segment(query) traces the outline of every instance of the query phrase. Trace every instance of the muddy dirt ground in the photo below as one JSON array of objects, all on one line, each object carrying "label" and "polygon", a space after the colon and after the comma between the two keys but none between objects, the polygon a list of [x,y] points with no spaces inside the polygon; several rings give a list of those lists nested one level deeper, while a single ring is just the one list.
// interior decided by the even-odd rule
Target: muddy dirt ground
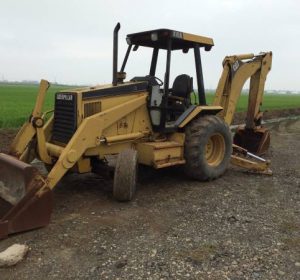
[{"label": "muddy dirt ground", "polygon": [[[118,203],[112,199],[112,182],[93,175],[76,176],[72,175],[64,179],[55,190],[55,205],[50,225],[42,229],[12,236],[5,240],[0,241],[0,251],[15,243],[28,244],[31,249],[25,260],[14,267],[0,269],[0,279],[190,279],[300,279],[300,119],[269,124],[272,134],[271,148],[267,156],[272,162],[273,176],[264,176],[245,173],[239,169],[232,167],[220,179],[206,183],[189,180],[179,168],[156,171],[143,171],[140,177],[136,198],[130,203]],[[9,143],[15,131],[0,131],[0,148]]]}]

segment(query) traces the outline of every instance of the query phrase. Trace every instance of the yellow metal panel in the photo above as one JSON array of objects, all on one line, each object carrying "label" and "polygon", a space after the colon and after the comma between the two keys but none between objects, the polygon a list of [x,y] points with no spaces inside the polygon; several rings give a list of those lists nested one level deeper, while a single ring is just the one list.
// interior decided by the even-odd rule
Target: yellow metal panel
[{"label": "yellow metal panel", "polygon": [[49,155],[54,156],[58,158],[63,151],[63,147],[56,145],[52,143],[47,142],[46,144],[46,148]]},{"label": "yellow metal panel", "polygon": [[138,152],[138,162],[146,165],[151,166],[153,165],[153,159],[154,157],[153,153],[154,151],[152,146],[151,145],[147,145],[147,143],[139,143],[136,145],[136,149]]},{"label": "yellow metal panel", "polygon": [[131,132],[140,131],[151,131],[152,133],[152,126],[149,115],[148,110],[146,102],[145,104],[136,110],[135,112],[133,125],[131,129]]},{"label": "yellow metal panel", "polygon": [[122,134],[126,134],[128,131],[128,120],[127,122],[128,116],[123,117],[125,118],[120,119],[117,123],[117,134],[122,135]]},{"label": "yellow metal panel", "polygon": [[223,108],[220,106],[197,106],[189,115],[179,126],[181,128],[188,124],[191,120],[195,118],[200,112],[204,112],[215,111],[215,113],[220,112]]},{"label": "yellow metal panel", "polygon": [[[135,110],[134,110],[127,115],[125,116],[117,122],[114,123],[110,126],[103,130],[102,135],[102,136],[106,138],[115,137],[117,134],[121,137],[128,138],[127,136],[128,134],[137,133],[139,134],[142,133],[146,135],[152,133],[152,129],[150,120],[146,106],[146,103],[139,108]],[[130,139],[133,141],[136,139]]]},{"label": "yellow metal panel", "polygon": [[164,168],[172,166],[185,164],[187,162],[183,159],[172,159],[169,161],[164,161],[156,162],[154,166],[157,170],[158,169]]},{"label": "yellow metal panel", "polygon": [[154,162],[160,161],[163,160],[169,161],[173,158],[180,158],[182,153],[181,152],[182,147],[178,146],[176,147],[171,147],[167,148],[159,149],[158,150],[154,149]]},{"label": "yellow metal panel", "polygon": [[179,147],[183,146],[178,143],[173,141],[163,141],[161,142],[149,142],[143,143],[144,145],[151,146],[154,150],[158,150],[171,148],[175,147]]},{"label": "yellow metal panel", "polygon": [[86,173],[91,172],[91,167],[90,158],[80,158],[82,159],[78,160],[77,165],[76,163],[77,171],[80,173]]},{"label": "yellow metal panel", "polygon": [[115,145],[113,145],[101,144],[100,146],[87,149],[84,154],[84,156],[96,156],[100,159],[103,159],[107,155],[117,154],[126,149],[133,148],[134,148],[134,146],[133,142],[126,142],[124,143],[119,143]]},{"label": "yellow metal panel", "polygon": [[213,46],[214,44],[213,39],[208,37],[201,36],[187,33],[183,33],[183,39],[189,41],[196,42],[201,44],[205,44]]},{"label": "yellow metal panel", "polygon": [[172,135],[171,133],[169,137],[168,135],[168,140],[177,142],[178,143],[182,145],[183,147],[185,140],[185,133],[172,133]]},{"label": "yellow metal panel", "polygon": [[180,164],[184,161],[183,156],[183,145],[173,141],[165,141],[163,142],[151,142],[139,143],[135,146],[138,152],[138,161],[143,164],[155,167],[156,168],[161,168],[166,167],[172,165]]}]

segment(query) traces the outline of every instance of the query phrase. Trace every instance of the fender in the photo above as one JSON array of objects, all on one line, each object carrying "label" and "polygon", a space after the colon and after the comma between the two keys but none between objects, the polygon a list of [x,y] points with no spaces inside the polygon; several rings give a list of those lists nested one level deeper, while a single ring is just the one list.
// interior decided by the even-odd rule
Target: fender
[{"label": "fender", "polygon": [[176,122],[176,124],[179,128],[183,128],[184,127],[192,120],[200,114],[203,115],[215,115],[224,109],[220,106],[200,106],[192,105],[180,116]]}]

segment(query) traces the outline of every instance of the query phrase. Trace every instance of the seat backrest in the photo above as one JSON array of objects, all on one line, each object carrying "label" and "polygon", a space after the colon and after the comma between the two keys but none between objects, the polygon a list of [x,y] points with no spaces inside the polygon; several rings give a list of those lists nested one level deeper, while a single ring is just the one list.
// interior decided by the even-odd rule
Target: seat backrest
[{"label": "seat backrest", "polygon": [[173,83],[172,91],[171,95],[176,96],[184,98],[189,98],[189,94],[192,92],[193,88],[193,84],[192,79],[189,75],[183,74],[180,75],[175,78],[175,79]]}]

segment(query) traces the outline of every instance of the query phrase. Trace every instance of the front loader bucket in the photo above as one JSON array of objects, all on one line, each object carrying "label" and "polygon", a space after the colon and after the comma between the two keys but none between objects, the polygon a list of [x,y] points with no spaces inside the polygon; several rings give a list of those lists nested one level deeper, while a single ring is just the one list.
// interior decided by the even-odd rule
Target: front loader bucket
[{"label": "front loader bucket", "polygon": [[39,173],[37,169],[32,166],[21,161],[11,156],[0,153],[0,239],[7,237],[10,234],[24,231],[45,226],[49,224],[51,214],[53,207],[53,196],[52,192],[48,187],[43,177]]},{"label": "front loader bucket", "polygon": [[233,142],[237,145],[244,148],[245,149],[252,153],[259,155],[265,154],[270,145],[270,133],[268,129],[263,127],[259,128],[252,129],[248,129],[243,127],[238,127],[234,136]]}]

